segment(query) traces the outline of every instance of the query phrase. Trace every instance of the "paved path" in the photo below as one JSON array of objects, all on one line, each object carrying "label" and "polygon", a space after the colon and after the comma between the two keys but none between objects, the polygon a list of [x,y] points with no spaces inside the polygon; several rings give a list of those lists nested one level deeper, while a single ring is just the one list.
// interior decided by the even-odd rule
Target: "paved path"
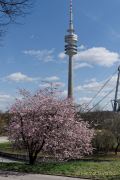
[{"label": "paved path", "polygon": [[0,143],[9,142],[8,137],[4,136],[1,136],[0,139]]},{"label": "paved path", "polygon": [[8,137],[6,136],[0,136],[0,143],[9,142]]},{"label": "paved path", "polygon": [[0,164],[2,162],[6,163],[17,162],[19,161],[16,161],[5,158],[0,157]]},{"label": "paved path", "polygon": [[8,174],[4,175],[5,174],[1,175],[0,176],[0,180],[82,180],[84,179],[74,178],[63,177],[55,176],[41,175],[31,175],[33,174],[26,175],[22,175],[18,174],[14,175],[6,175]]}]

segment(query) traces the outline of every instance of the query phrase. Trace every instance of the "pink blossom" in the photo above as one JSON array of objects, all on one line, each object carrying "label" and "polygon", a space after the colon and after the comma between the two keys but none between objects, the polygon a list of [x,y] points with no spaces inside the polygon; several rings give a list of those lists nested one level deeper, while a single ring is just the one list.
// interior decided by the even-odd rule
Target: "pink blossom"
[{"label": "pink blossom", "polygon": [[79,158],[86,154],[92,153],[92,147],[91,142],[94,134],[94,130],[89,128],[88,123],[76,118],[76,110],[73,103],[70,99],[58,99],[55,94],[52,93],[52,96],[48,89],[44,89],[39,91],[33,95],[29,92],[25,90],[21,90],[20,92],[23,97],[21,100],[17,100],[12,106],[10,110],[12,117],[10,122],[9,133],[9,137],[11,141],[15,143],[16,146],[24,148],[28,151],[29,155],[30,162],[32,165],[35,161],[39,152],[44,151],[48,153],[52,153],[56,157],[60,159],[71,158]]}]

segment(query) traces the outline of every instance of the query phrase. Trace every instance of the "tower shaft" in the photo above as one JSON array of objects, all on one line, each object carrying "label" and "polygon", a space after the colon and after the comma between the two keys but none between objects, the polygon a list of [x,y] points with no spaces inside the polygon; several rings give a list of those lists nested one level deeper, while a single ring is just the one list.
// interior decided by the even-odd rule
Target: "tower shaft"
[{"label": "tower shaft", "polygon": [[73,65],[72,56],[69,56],[69,65],[68,70],[69,68],[68,73],[68,98],[73,98]]}]

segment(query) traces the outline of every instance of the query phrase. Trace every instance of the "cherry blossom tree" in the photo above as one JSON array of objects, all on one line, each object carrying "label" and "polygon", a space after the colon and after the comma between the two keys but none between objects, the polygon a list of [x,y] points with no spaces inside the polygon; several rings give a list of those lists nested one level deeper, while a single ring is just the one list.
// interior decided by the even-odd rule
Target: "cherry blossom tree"
[{"label": "cherry blossom tree", "polygon": [[22,95],[22,99],[17,99],[15,103],[11,106],[10,112],[12,117],[10,121],[9,130],[9,139],[18,147],[25,148],[29,155],[29,163],[34,164],[39,153],[42,151],[49,153],[55,156],[56,158],[61,159],[79,158],[86,154],[92,153],[92,147],[91,142],[94,134],[94,130],[89,128],[88,123],[84,122],[80,119],[77,119],[76,115],[76,111],[74,106],[72,100],[68,99],[63,99],[57,98],[56,94],[52,92],[48,89],[40,90],[33,95],[29,92],[25,90],[21,90],[20,93]]}]

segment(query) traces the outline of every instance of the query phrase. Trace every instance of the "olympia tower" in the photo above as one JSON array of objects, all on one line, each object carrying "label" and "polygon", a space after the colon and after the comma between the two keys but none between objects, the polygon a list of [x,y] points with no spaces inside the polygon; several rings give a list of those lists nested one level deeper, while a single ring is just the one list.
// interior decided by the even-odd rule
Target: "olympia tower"
[{"label": "olympia tower", "polygon": [[67,32],[69,33],[65,36],[65,55],[66,53],[69,57],[68,75],[68,98],[73,98],[73,56],[77,54],[77,47],[78,37],[75,33],[73,23],[73,9],[72,0],[70,0],[70,13],[69,28]]}]

